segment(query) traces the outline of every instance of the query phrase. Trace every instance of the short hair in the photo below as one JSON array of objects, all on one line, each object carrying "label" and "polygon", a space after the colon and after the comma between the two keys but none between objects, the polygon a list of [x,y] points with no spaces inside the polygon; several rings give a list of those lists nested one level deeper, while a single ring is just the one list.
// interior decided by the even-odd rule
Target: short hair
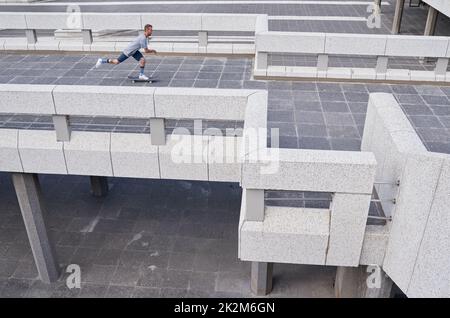
[{"label": "short hair", "polygon": [[152,28],[154,27],[150,24],[146,24],[144,27],[144,31],[145,31],[150,28]]}]

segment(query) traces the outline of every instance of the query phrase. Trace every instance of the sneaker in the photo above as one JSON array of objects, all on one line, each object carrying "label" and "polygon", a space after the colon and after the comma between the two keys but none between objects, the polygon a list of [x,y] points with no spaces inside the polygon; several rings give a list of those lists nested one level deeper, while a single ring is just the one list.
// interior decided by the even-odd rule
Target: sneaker
[{"label": "sneaker", "polygon": [[140,74],[139,76],[139,80],[147,80],[145,81],[149,80],[149,76],[148,78],[145,74]]},{"label": "sneaker", "polygon": [[101,67],[99,66],[103,64],[103,63],[101,58],[99,58],[96,63],[95,66],[95,68]]}]

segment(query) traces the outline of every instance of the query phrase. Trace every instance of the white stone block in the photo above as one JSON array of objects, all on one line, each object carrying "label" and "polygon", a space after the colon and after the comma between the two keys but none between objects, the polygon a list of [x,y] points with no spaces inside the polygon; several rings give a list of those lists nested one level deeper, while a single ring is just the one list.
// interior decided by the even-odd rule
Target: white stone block
[{"label": "white stone block", "polygon": [[332,33],[326,33],[325,53],[330,54],[355,55],[369,55],[373,56],[384,55],[386,45],[387,37],[386,35],[364,34],[354,34]]},{"label": "white stone block", "polygon": [[[178,53],[198,53],[198,50],[199,48],[197,43],[173,43],[173,45],[171,46],[162,46],[163,49],[165,47],[173,50],[173,52]],[[160,48],[158,51],[162,52]]]},{"label": "white stone block", "polygon": [[130,87],[88,86],[62,85],[56,87],[53,92],[56,110],[57,114],[65,115],[88,116],[130,117],[134,117],[145,118],[154,117],[154,110],[153,97],[155,89],[150,87]]},{"label": "white stone block", "polygon": [[[263,77],[267,76],[267,71],[266,69],[262,70],[264,69],[254,69],[253,72],[253,76],[262,77]],[[449,74],[449,78],[450,80],[450,76]]]},{"label": "white stone block", "polygon": [[225,31],[230,32],[234,31],[251,32],[255,31],[256,23],[256,19],[257,15],[251,14],[212,14],[208,13],[202,15],[202,31]]},{"label": "white stone block", "polygon": [[115,51],[116,42],[101,42],[94,41],[91,45],[87,45],[89,46],[89,50],[85,50],[87,51],[91,50],[89,51],[107,52],[111,52]]},{"label": "white stone block", "polygon": [[288,75],[287,71],[285,66],[268,66],[267,71],[267,76],[280,77],[284,77]]},{"label": "white stone block", "polygon": [[209,181],[238,182],[240,182],[241,176],[242,148],[242,137],[220,136],[209,136],[208,147],[208,171]]},{"label": "white stone block", "polygon": [[434,194],[433,202],[417,257],[413,274],[407,293],[408,297],[415,297],[450,298],[450,214],[449,210],[450,202],[450,156],[446,155],[441,172],[438,185]]},{"label": "white stone block", "polygon": [[81,41],[71,40],[62,41],[64,40],[60,41],[59,48],[60,51],[83,51],[83,44]]},{"label": "white stone block", "polygon": [[443,159],[425,154],[421,154],[409,153],[403,172],[400,178],[401,182],[395,210],[393,216],[392,226],[390,230],[390,236],[383,267],[385,271],[402,291],[407,292],[413,273],[414,267],[427,224],[434,195],[439,179]]},{"label": "white stone block", "polygon": [[376,78],[376,73],[375,69],[363,68],[352,68],[352,79],[366,79],[375,80]]},{"label": "white stone block", "polygon": [[149,134],[119,133],[111,133],[111,155],[114,177],[143,178],[160,178],[158,154],[158,146],[152,146]]},{"label": "white stone block", "polygon": [[256,50],[260,52],[294,53],[304,53],[319,54],[324,53],[325,45],[325,33],[289,32],[267,32],[263,33],[256,34]]},{"label": "white stone block", "polygon": [[46,115],[55,114],[55,110],[52,95],[53,85],[35,85],[13,84],[0,84],[0,113],[38,114]]},{"label": "white stone block", "polygon": [[161,177],[163,179],[197,180],[208,181],[208,166],[207,162],[208,142],[208,136],[188,135],[176,135],[172,134],[167,136],[166,145],[162,146],[159,146],[159,157]]},{"label": "white stone block", "polygon": [[371,194],[358,194],[334,193],[330,208],[331,210],[330,235],[326,261],[326,265],[335,266],[351,266],[355,267],[359,265],[364,236],[371,197]]},{"label": "white stone block", "polygon": [[70,142],[64,142],[64,152],[66,160],[67,168],[69,174],[79,175],[100,176],[113,176],[110,149],[111,133],[99,132],[85,132],[73,131],[71,134],[71,138]]},{"label": "white stone block", "polygon": [[246,261],[304,264],[324,265],[329,235],[329,228],[330,218],[329,211],[325,209],[309,209],[278,207],[266,207],[265,212],[265,218],[263,222],[245,221],[240,229],[239,254],[241,260]]},{"label": "white stone block", "polygon": [[232,46],[232,53],[235,54],[255,54],[255,46],[254,44],[244,43],[233,43]]},{"label": "white stone block", "polygon": [[326,73],[326,77],[328,78],[343,79],[351,79],[352,77],[352,69],[350,68],[333,67],[329,67]]},{"label": "white stone block", "polygon": [[141,22],[141,13],[82,13],[83,23],[84,29],[88,29],[96,31],[103,30],[141,30],[142,23]]},{"label": "white stone block", "polygon": [[387,35],[387,40],[385,56],[412,57],[446,57],[448,45],[448,37],[428,36],[393,35]]},{"label": "white stone block", "polygon": [[26,13],[25,16],[27,27],[29,29],[41,29],[45,30],[66,29],[83,29],[81,15],[78,17],[72,13],[60,12],[33,12],[31,13]]},{"label": "white stone block", "polygon": [[204,119],[219,120],[242,120],[244,119],[248,96],[255,92],[250,90],[216,89],[169,88],[158,87],[155,92],[154,100],[155,104],[155,116],[162,118]]},{"label": "white stone block", "polygon": [[255,29],[255,34],[263,32],[268,32],[268,24],[269,26],[268,15],[266,14],[258,14],[257,18],[256,16]]},{"label": "white stone block", "polygon": [[[372,193],[372,189],[376,170],[376,161],[372,153],[344,151],[333,151],[297,149],[276,149],[271,148],[261,150],[257,157],[260,160],[243,163],[242,187],[253,189],[289,190],[306,191],[329,192],[338,192],[368,194]],[[273,173],[261,174],[261,168],[270,165],[274,168]]]},{"label": "white stone block", "polygon": [[126,42],[119,41],[115,42],[115,51],[117,52],[121,52],[126,48],[128,44],[127,42]]},{"label": "white stone block", "polygon": [[48,38],[38,37],[38,41],[34,44],[34,49],[37,50],[54,51],[58,51],[59,49],[60,41],[52,38]]},{"label": "white stone block", "polygon": [[202,24],[202,14],[192,13],[169,13],[171,14],[163,13],[141,13],[142,18],[141,29],[147,24],[151,24],[155,30],[172,30],[177,31],[181,30],[190,31],[200,31]]},{"label": "white stone block", "polygon": [[5,48],[4,47],[6,40],[2,39],[0,39],[0,50],[4,50]]},{"label": "white stone block", "polygon": [[447,72],[445,81],[448,82],[450,82],[450,72]]},{"label": "white stone block", "polygon": [[367,225],[364,237],[363,245],[361,253],[360,264],[363,265],[375,265],[382,266],[386,250],[389,237],[389,225],[379,226],[381,225]]},{"label": "white stone block", "polygon": [[388,69],[386,75],[386,80],[392,80],[397,81],[395,80],[402,81],[407,81],[411,80],[410,70],[400,69]]},{"label": "white stone block", "polygon": [[57,142],[55,131],[25,130],[19,130],[19,151],[24,172],[28,173],[51,174],[67,174],[67,170],[63,150],[63,142]]},{"label": "white stone block", "polygon": [[7,50],[28,50],[28,49],[32,50],[34,49],[34,45],[32,44],[28,45],[27,40],[26,38],[8,38],[4,43],[4,49]]},{"label": "white stone block", "polygon": [[436,75],[434,71],[423,71],[411,70],[410,73],[410,79],[413,81],[428,81],[432,82],[436,81]]},{"label": "white stone block", "polygon": [[16,12],[1,12],[0,15],[0,29],[23,29],[21,30],[27,29],[27,27],[25,19],[25,15],[24,13]]},{"label": "white stone block", "polygon": [[208,43],[207,47],[206,48],[206,52],[209,54],[232,54],[233,52],[233,50],[232,43]]},{"label": "white stone block", "polygon": [[[154,49],[158,52],[167,53],[173,52],[174,50],[174,44],[176,43],[168,43],[154,42],[150,42],[149,44],[149,48]],[[122,50],[125,48],[124,46]]]},{"label": "white stone block", "polygon": [[288,66],[287,68],[286,66],[286,76],[289,77],[297,77],[316,78],[317,76],[317,67],[292,67]]},{"label": "white stone block", "polygon": [[268,98],[268,93],[265,91],[258,91],[258,92],[249,96],[245,115],[243,136],[241,153],[246,155],[260,149],[267,149],[267,120]]},{"label": "white stone block", "polygon": [[13,172],[23,172],[22,166],[19,154],[18,147],[18,129],[0,129],[0,171]]}]

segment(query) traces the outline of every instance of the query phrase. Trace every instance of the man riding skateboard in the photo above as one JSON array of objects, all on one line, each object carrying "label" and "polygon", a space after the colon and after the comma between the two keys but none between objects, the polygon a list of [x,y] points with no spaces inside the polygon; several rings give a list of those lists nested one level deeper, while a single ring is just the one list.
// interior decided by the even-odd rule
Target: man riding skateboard
[{"label": "man riding skateboard", "polygon": [[121,54],[117,59],[99,58],[95,66],[97,68],[103,64],[112,64],[116,65],[122,63],[130,57],[132,57],[139,62],[140,67],[139,80],[146,81],[151,80],[144,74],[145,64],[145,58],[139,50],[143,48],[145,53],[151,53],[156,54],[156,51],[152,49],[148,49],[148,39],[152,34],[152,25],[148,24],[144,26],[144,32],[137,37],[125,48]]}]

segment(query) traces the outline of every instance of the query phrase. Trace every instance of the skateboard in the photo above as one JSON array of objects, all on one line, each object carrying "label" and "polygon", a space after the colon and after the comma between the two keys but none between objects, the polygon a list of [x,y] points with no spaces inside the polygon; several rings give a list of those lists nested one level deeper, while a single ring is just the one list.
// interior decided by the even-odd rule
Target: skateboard
[{"label": "skateboard", "polygon": [[143,83],[141,82],[147,83],[151,83],[156,81],[156,79],[154,78],[150,78],[147,80],[138,79],[140,78],[137,76],[128,76],[128,80],[129,78],[132,82],[133,83]]}]

